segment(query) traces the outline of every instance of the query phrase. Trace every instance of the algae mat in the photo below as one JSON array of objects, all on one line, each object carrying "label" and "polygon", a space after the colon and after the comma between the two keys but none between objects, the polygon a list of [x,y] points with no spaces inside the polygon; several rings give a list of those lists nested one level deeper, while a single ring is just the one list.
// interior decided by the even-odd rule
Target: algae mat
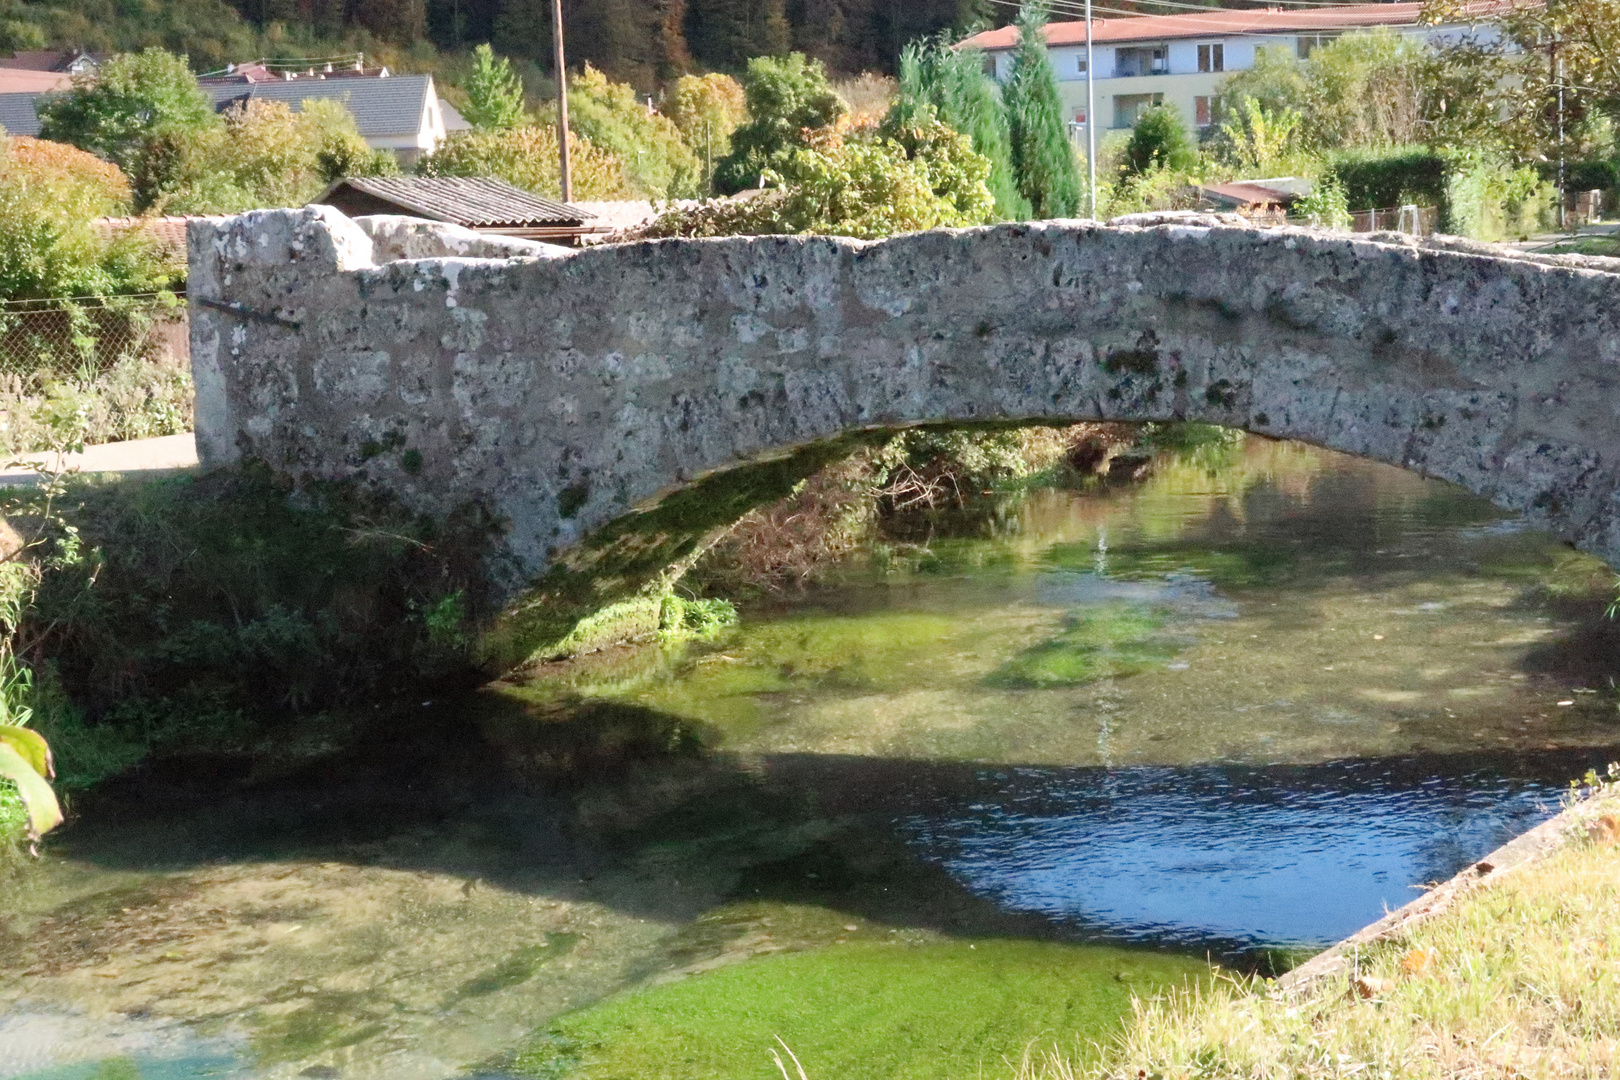
[{"label": "algae mat", "polygon": [[1192,957],[1117,947],[993,939],[936,941],[925,943],[848,943],[810,951],[771,956],[622,994],[554,1022],[519,1058],[518,1070],[537,1077],[574,1077],[580,1080],[718,1080],[768,1080],[781,1075],[770,1051],[789,1047],[811,1080],[933,1080],[1011,1074],[1027,1048],[1058,1046],[1071,1054],[1107,1040],[1130,1011],[1130,996],[1208,976],[1209,965]]}]

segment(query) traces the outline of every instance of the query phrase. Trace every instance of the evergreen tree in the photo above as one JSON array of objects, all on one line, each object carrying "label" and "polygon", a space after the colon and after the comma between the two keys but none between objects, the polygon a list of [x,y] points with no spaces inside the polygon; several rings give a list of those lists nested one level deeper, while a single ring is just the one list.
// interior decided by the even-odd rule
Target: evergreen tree
[{"label": "evergreen tree", "polygon": [[996,86],[984,72],[984,55],[977,50],[953,49],[944,36],[909,44],[902,53],[899,69],[899,92],[889,121],[902,127],[921,126],[931,115],[970,138],[974,150],[990,162],[991,170],[986,182],[995,201],[997,216],[1016,221],[1030,217],[1030,206],[1018,187],[1012,167],[1008,126]]},{"label": "evergreen tree", "polygon": [[526,122],[522,83],[505,57],[497,58],[488,44],[481,44],[474,50],[474,67],[464,86],[469,99],[464,114],[467,120],[477,129],[504,129],[518,126]]},{"label": "evergreen tree", "polygon": [[1044,39],[1045,9],[1028,3],[1019,11],[1019,43],[1014,55],[1011,74],[1003,90],[1011,144],[1011,160],[1020,191],[1029,202],[1035,218],[1070,217],[1079,211],[1082,186],[1075,158],[1065,130],[1058,85]]}]

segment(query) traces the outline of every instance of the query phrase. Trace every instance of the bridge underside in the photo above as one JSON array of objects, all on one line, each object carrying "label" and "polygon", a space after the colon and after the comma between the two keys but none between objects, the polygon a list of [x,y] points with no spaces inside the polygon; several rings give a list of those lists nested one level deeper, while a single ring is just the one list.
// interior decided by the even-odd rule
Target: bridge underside
[{"label": "bridge underside", "polygon": [[1575,545],[1620,565],[1620,260],[1537,257],[1465,242],[1249,228],[1213,218],[1169,215],[1110,223],[1052,222],[916,234],[875,243],[804,237],[671,240],[569,252],[406,219],[351,219],[321,207],[192,224],[190,285],[199,446],[205,466],[258,458],[292,479],[352,481],[383,491],[424,515],[487,522],[487,564],[496,596],[520,602],[501,656],[515,660],[570,610],[646,585],[700,538],[872,433],[932,422],[1196,420],[1303,441],[1440,476],[1531,517]]}]

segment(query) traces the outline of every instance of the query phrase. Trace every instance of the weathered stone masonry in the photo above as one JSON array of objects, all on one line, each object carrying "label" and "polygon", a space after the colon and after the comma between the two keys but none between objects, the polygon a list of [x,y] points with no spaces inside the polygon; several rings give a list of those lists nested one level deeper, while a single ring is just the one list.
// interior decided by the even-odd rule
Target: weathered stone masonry
[{"label": "weathered stone masonry", "polygon": [[513,596],[583,537],[701,476],[854,430],[949,420],[1028,419],[1201,420],[1316,444],[1442,476],[1541,522],[1576,545],[1620,566],[1620,260],[1532,257],[1481,245],[1242,227],[1200,216],[1027,224],[909,235],[882,242],[786,237],[649,242],[570,252],[402,219],[351,219],[321,208],[254,213],[190,227],[190,287],[199,448],[206,467],[257,457],[293,479],[352,479],[382,488],[418,511],[440,515],[476,506],[503,526],[492,567],[502,595]]}]

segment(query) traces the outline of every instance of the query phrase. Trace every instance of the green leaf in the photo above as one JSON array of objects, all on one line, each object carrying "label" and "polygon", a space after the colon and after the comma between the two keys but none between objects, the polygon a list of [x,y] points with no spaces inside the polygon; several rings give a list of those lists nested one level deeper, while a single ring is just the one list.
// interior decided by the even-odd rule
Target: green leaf
[{"label": "green leaf", "polygon": [[0,744],[10,745],[37,773],[48,779],[54,778],[54,764],[49,744],[42,735],[30,729],[13,725],[0,724]]},{"label": "green leaf", "polygon": [[53,790],[44,777],[7,742],[0,742],[0,778],[11,780],[16,786],[29,815],[31,835],[37,837],[61,824],[63,815]]}]

